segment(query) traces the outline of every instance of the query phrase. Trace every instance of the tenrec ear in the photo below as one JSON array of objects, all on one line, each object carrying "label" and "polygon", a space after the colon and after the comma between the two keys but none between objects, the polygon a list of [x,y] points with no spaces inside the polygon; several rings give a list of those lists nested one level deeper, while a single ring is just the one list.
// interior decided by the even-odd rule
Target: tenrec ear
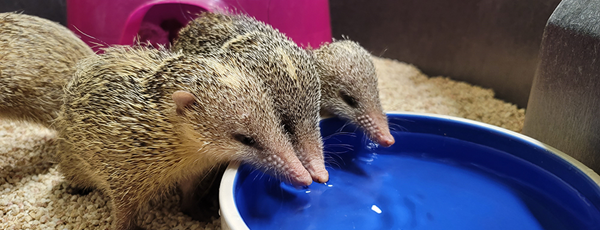
[{"label": "tenrec ear", "polygon": [[174,101],[177,107],[177,113],[180,114],[187,108],[196,103],[196,99],[194,95],[188,92],[184,91],[177,91],[172,94],[172,98]]}]

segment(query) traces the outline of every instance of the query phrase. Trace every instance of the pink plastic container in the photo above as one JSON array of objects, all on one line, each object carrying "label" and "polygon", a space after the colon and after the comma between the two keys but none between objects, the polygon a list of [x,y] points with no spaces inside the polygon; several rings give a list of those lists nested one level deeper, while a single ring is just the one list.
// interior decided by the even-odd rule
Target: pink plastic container
[{"label": "pink plastic container", "polygon": [[139,35],[142,41],[150,41],[154,44],[168,44],[176,35],[178,30],[196,17],[197,13],[225,8],[232,9],[243,12],[271,25],[288,36],[297,43],[304,47],[308,46],[317,47],[324,42],[331,42],[331,33],[328,0],[315,0],[293,1],[281,0],[277,1],[265,0],[67,0],[67,11],[68,27],[83,39],[89,45],[95,50],[101,47],[117,44],[124,45],[133,45],[134,38]]}]

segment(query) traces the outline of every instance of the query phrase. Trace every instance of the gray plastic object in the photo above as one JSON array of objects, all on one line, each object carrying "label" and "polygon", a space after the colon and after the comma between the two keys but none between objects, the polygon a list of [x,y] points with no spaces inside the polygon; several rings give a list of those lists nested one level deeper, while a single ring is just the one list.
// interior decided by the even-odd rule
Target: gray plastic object
[{"label": "gray plastic object", "polygon": [[527,109],[523,133],[560,150],[572,156],[597,172],[600,172],[600,0],[563,0],[559,5],[550,18],[544,32],[540,53],[540,62],[534,79]]}]

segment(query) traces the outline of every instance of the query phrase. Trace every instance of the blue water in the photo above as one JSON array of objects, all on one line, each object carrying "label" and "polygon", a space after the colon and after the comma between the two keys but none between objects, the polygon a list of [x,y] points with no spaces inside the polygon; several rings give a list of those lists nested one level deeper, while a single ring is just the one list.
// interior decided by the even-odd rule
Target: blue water
[{"label": "blue water", "polygon": [[380,148],[361,137],[343,136],[327,139],[325,151],[331,156],[330,181],[325,184],[313,184],[303,189],[293,188],[246,166],[241,166],[236,194],[238,208],[247,225],[252,229],[346,229],[465,230],[521,229],[525,230],[600,229],[600,212],[588,200],[559,178],[528,162],[492,148],[452,138],[428,134],[401,132],[394,132],[397,142],[392,148]]}]

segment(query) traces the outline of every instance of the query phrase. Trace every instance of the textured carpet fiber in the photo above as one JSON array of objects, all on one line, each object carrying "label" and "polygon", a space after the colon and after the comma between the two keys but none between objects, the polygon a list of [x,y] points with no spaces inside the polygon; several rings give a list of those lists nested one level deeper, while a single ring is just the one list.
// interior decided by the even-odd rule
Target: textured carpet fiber
[{"label": "textured carpet fiber", "polygon": [[[107,197],[96,191],[84,196],[68,194],[66,184],[57,170],[52,157],[53,147],[51,140],[55,139],[55,132],[33,124],[0,120],[0,229],[105,229],[109,228],[111,207],[107,205]],[[443,114],[476,120],[520,132],[524,121],[524,111],[511,104],[495,99],[493,91],[442,77],[427,77],[414,66],[388,59],[374,58],[378,73],[382,104],[386,111],[405,111]],[[211,222],[201,223],[194,220],[178,211],[178,196],[171,196],[159,202],[151,203],[151,208],[140,215],[139,220],[142,226],[151,229],[220,229],[220,220],[216,219]]]}]

